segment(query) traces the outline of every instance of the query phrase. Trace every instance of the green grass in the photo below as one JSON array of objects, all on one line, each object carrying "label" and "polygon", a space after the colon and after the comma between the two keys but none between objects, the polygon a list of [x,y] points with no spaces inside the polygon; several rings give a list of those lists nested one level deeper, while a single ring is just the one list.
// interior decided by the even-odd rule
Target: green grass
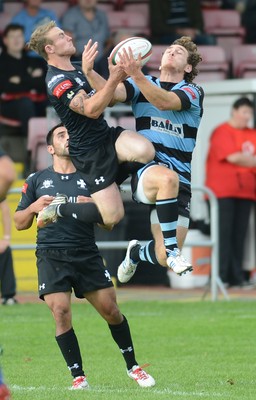
[{"label": "green grass", "polygon": [[71,377],[54,339],[54,323],[51,315],[45,304],[22,304],[11,307],[0,307],[0,342],[5,350],[1,361],[5,378],[11,389],[13,400],[70,400],[74,399],[103,400],[157,400],[181,399],[186,400],[255,400],[256,375],[255,336],[255,301],[207,302],[133,302],[121,303],[120,308],[129,320],[138,361],[151,364],[146,370],[155,377],[157,385],[153,388],[143,389],[126,376],[124,360],[112,339],[107,325],[89,305],[79,303],[73,304],[73,324],[79,340],[85,368],[91,388],[89,391],[74,392],[67,390],[71,383]]}]

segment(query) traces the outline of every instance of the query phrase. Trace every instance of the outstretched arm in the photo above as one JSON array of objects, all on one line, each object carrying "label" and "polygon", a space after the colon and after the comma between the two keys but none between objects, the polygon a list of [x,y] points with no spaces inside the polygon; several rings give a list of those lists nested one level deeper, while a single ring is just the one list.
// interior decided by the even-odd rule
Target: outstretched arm
[{"label": "outstretched arm", "polygon": [[[95,60],[98,54],[97,48],[98,46],[97,42],[93,43],[91,38],[85,46],[82,56],[82,68],[85,75],[91,87],[99,91],[103,89],[106,85],[107,81],[102,77],[93,69]],[[126,90],[121,81],[116,87],[115,91],[109,104],[107,105],[111,106],[119,102],[126,102]],[[112,64],[111,59],[110,62]],[[123,77],[125,78],[125,74]]]},{"label": "outstretched arm", "polygon": [[161,88],[154,85],[146,79],[144,75],[141,70],[141,57],[138,57],[138,61],[134,59],[131,48],[130,47],[128,53],[124,48],[123,53],[119,53],[120,60],[119,64],[124,70],[134,81],[147,100],[156,107],[161,110],[181,110],[182,105],[180,100],[178,96],[173,92],[169,92]]}]

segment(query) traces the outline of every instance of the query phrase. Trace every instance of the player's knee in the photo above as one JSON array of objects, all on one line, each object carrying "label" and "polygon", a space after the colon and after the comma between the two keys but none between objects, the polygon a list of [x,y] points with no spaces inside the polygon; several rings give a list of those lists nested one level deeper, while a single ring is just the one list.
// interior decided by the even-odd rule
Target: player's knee
[{"label": "player's knee", "polygon": [[147,163],[153,160],[155,156],[155,151],[154,147],[151,142],[150,142],[146,140],[144,141],[142,141],[139,146],[135,149],[134,160],[135,161],[143,163]]},{"label": "player's knee", "polygon": [[123,319],[122,315],[117,305],[112,303],[109,307],[104,310],[105,311],[105,315],[104,317],[107,322],[111,325],[117,325],[121,323]]},{"label": "player's knee", "polygon": [[177,173],[173,171],[166,168],[166,170],[165,172],[159,175],[159,186],[165,188],[169,188],[173,191],[177,192],[178,194],[179,183],[179,179]]},{"label": "player's knee", "polygon": [[105,226],[110,227],[111,227],[110,231],[112,229],[114,225],[118,224],[124,216],[124,209],[120,209],[119,211],[118,209],[116,210],[110,214],[103,217],[103,221]]},{"label": "player's knee", "polygon": [[53,304],[51,308],[54,318],[57,321],[69,321],[71,318],[71,313],[70,306],[57,303],[58,304]]}]

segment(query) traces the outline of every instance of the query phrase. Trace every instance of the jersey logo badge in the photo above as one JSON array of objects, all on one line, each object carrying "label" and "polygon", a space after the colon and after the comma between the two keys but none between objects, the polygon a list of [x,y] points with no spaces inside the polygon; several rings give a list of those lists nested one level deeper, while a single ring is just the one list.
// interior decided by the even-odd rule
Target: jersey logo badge
[{"label": "jersey logo badge", "polygon": [[69,176],[67,175],[61,175],[61,180],[69,180]]},{"label": "jersey logo badge", "polygon": [[48,180],[44,180],[43,183],[43,184],[40,189],[46,189],[52,187],[54,187],[53,182],[51,179],[46,179]]},{"label": "jersey logo badge", "polygon": [[86,188],[86,184],[83,179],[81,179],[77,181],[77,184],[79,188],[85,189]]},{"label": "jersey logo badge", "polygon": [[28,187],[28,183],[24,183],[23,187],[22,188],[22,193],[26,194],[27,189]]},{"label": "jersey logo badge", "polygon": [[186,87],[184,88],[183,89],[183,90],[188,92],[192,97],[192,99],[196,99],[196,96],[194,92],[191,88],[187,87]]}]

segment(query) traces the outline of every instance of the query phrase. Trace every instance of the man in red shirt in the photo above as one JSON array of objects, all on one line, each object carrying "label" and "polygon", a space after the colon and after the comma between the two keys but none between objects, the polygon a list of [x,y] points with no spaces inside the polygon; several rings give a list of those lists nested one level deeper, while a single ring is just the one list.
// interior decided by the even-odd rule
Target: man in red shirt
[{"label": "man in red shirt", "polygon": [[242,286],[244,283],[245,276],[242,269],[245,239],[249,221],[251,207],[256,198],[256,130],[248,127],[250,121],[253,115],[253,103],[247,98],[243,97],[236,100],[232,107],[231,118],[226,122],[218,126],[213,132],[210,141],[206,166],[206,178],[205,185],[211,189],[215,194],[218,200],[219,210],[219,233],[220,247],[219,260],[220,276],[223,282],[231,286],[237,285]]}]

